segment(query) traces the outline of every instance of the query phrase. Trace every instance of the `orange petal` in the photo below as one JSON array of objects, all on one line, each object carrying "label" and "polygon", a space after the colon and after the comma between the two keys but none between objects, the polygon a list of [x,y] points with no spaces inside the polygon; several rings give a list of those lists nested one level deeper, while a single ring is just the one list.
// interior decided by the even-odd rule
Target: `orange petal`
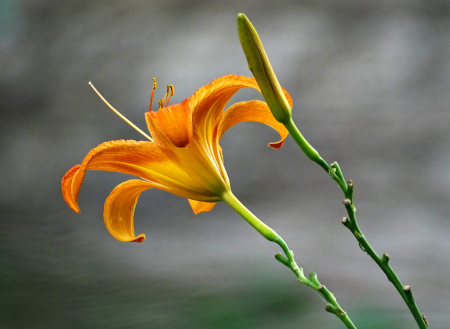
[{"label": "orange petal", "polygon": [[233,75],[227,75],[213,81],[209,84],[198,89],[189,99],[193,112],[192,122],[193,122],[194,137],[198,143],[205,151],[219,169],[223,177],[227,177],[226,172],[220,157],[218,146],[217,130],[224,107],[231,97],[240,89],[246,87],[252,87],[259,90],[255,79],[246,77],[240,77]]},{"label": "orange petal", "polygon": [[281,148],[288,134],[288,132],[284,125],[279,122],[275,119],[266,103],[261,101],[250,101],[246,102],[237,103],[225,110],[219,125],[218,134],[220,139],[228,129],[237,123],[249,121],[253,121],[265,124],[270,126],[280,134],[281,138],[279,142],[268,144],[274,148]]},{"label": "orange petal", "polygon": [[193,109],[193,123],[195,128],[199,133],[201,138],[206,142],[211,141],[216,127],[226,104],[233,95],[240,89],[246,87],[251,87],[259,90],[257,82],[254,78],[242,77],[234,75],[227,75],[213,81],[209,84],[198,89],[189,99],[190,102]]},{"label": "orange petal", "polygon": [[[232,75],[227,75],[213,81],[209,84],[199,89],[189,98],[193,111],[193,125],[196,136],[205,149],[219,161],[220,157],[216,144],[218,143],[217,129],[221,118],[224,107],[229,100],[239,89],[247,87],[253,88],[260,91],[257,83],[254,78]],[[283,88],[283,91],[291,107],[292,107],[292,100],[289,94]],[[279,142],[271,145],[273,147],[280,147]]]},{"label": "orange petal", "polygon": [[[193,133],[192,118],[192,111],[188,98],[180,104],[176,104],[159,110],[155,112],[146,113],[146,118],[149,130],[155,141],[164,143],[165,138],[166,138],[174,145],[179,148],[187,146],[191,142]],[[164,135],[164,138],[160,135]]]},{"label": "orange petal", "polygon": [[141,242],[145,239],[145,235],[141,234],[136,237],[135,234],[133,220],[135,207],[141,193],[146,190],[153,187],[160,187],[156,184],[141,180],[134,179],[122,183],[115,188],[113,190],[106,200],[104,207],[104,221],[107,229],[112,236],[118,240],[124,242]]},{"label": "orange petal", "polygon": [[[189,99],[194,112],[194,119],[193,117],[194,126],[209,123],[210,127],[218,117],[228,101],[239,89],[249,87],[260,91],[257,83],[254,78],[232,75],[227,75],[214,80],[209,84],[198,89]],[[287,99],[290,106],[292,107],[292,99],[287,91],[283,87],[283,91]]]},{"label": "orange petal", "polygon": [[78,213],[80,212],[80,210],[76,202],[76,197],[75,199],[73,198],[72,189],[72,183],[74,175],[79,171],[80,165],[76,165],[70,169],[65,175],[62,180],[61,185],[64,199],[71,209]]},{"label": "orange petal", "polygon": [[177,156],[171,151],[167,149],[161,149],[155,143],[149,142],[141,142],[120,140],[103,143],[88,153],[81,165],[74,167],[67,172],[62,181],[63,195],[67,203],[74,211],[79,212],[77,202],[77,198],[87,169],[96,170],[102,170],[120,172],[134,175],[165,186],[165,189],[170,192],[188,198],[203,198],[205,202],[211,200],[212,196],[206,191],[202,190],[198,182],[181,168],[177,162]]},{"label": "orange petal", "polygon": [[199,213],[212,210],[216,203],[217,202],[204,202],[188,199],[189,202],[195,214],[199,214]]}]

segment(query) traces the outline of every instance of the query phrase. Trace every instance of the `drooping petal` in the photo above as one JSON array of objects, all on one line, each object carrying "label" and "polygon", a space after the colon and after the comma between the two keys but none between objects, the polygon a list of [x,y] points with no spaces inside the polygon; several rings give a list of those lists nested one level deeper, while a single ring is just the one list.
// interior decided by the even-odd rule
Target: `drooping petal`
[{"label": "drooping petal", "polygon": [[273,148],[281,148],[288,134],[288,132],[284,125],[279,122],[275,119],[266,103],[261,101],[250,101],[244,102],[237,103],[225,110],[221,119],[218,130],[219,140],[229,128],[236,124],[241,122],[252,121],[262,123],[270,126],[280,134],[281,138],[279,142],[268,144]]},{"label": "drooping petal", "polygon": [[69,170],[68,170],[62,180],[61,185],[64,199],[71,209],[78,213],[80,212],[79,208],[76,202],[76,196],[74,200],[74,198],[72,192],[72,183],[74,175],[79,171],[80,165],[76,165]]},{"label": "drooping petal", "polygon": [[[227,75],[214,80],[209,84],[200,88],[189,98],[193,111],[193,121],[194,127],[198,127],[210,133],[215,128],[215,124],[228,101],[239,89],[249,87],[260,91],[257,83],[254,78],[232,75]],[[292,107],[292,99],[285,89],[282,88],[290,106]]]},{"label": "drooping petal", "polygon": [[[199,89],[189,98],[193,111],[193,124],[195,137],[215,161],[221,171],[223,176],[227,176],[223,166],[220,162],[220,155],[218,149],[218,131],[217,131],[224,107],[229,100],[239,89],[247,87],[253,88],[259,91],[258,84],[254,78],[232,75],[227,75],[213,81],[209,84]],[[292,108],[292,100],[289,94],[283,89],[289,104]],[[278,147],[277,142],[273,146]]]},{"label": "drooping petal", "polygon": [[193,211],[195,214],[199,214],[199,213],[212,210],[216,203],[217,202],[204,202],[188,199]]},{"label": "drooping petal", "polygon": [[146,119],[150,133],[158,144],[159,141],[163,144],[166,139],[179,148],[187,146],[191,142],[193,133],[192,118],[192,111],[188,98],[180,104],[175,104],[159,110],[155,112],[146,112]]},{"label": "drooping petal", "polygon": [[213,81],[209,84],[198,89],[189,99],[189,101],[193,109],[193,124],[195,129],[199,134],[199,136],[204,143],[211,144],[213,137],[224,108],[229,99],[240,89],[246,87],[250,87],[259,90],[256,80],[252,78],[244,77],[233,75],[227,75]]},{"label": "drooping petal", "polygon": [[179,195],[183,197],[199,199],[205,201],[217,201],[218,198],[213,196],[200,186],[197,180],[184,171],[178,163],[177,155],[169,149],[159,148],[155,143],[149,142],[141,142],[120,140],[103,143],[89,152],[79,167],[74,167],[67,172],[62,181],[63,194],[65,199],[68,204],[74,211],[79,212],[79,208],[77,204],[77,198],[87,169],[96,170],[102,170],[120,172],[134,175],[165,186],[167,191]]},{"label": "drooping petal", "polygon": [[142,242],[145,238],[145,234],[141,234],[135,237],[135,233],[133,221],[136,204],[141,193],[146,190],[153,187],[160,188],[158,184],[137,179],[133,179],[120,184],[116,187],[113,190],[106,200],[104,207],[104,221],[107,229],[112,236],[118,240],[124,242]]}]

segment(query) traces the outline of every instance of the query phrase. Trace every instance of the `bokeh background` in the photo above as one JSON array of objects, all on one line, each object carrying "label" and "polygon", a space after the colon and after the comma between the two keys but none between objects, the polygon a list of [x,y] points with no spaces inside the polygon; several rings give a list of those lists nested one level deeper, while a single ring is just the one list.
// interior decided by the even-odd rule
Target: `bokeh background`
[{"label": "bokeh background", "polygon": [[[83,159],[90,149],[107,140],[142,139],[140,135],[108,109],[87,85],[90,80],[119,111],[144,130],[153,76],[159,81],[156,97],[163,97],[167,83],[176,86],[171,103],[179,103],[200,87],[225,74],[250,75],[237,35],[236,14],[245,12],[259,32],[275,71],[294,101],[294,119],[304,135],[329,163],[338,160],[347,178],[355,180],[355,200],[362,229],[378,253],[388,252],[402,281],[412,286],[420,310],[426,314],[432,328],[448,328],[450,297],[450,173],[450,2],[442,0],[331,1],[172,1],[1,0],[0,13],[0,328],[342,328],[340,321],[324,311],[324,303],[316,293],[297,282],[290,271],[272,258],[280,249],[260,236],[226,204],[220,203],[212,211],[195,216],[186,200],[158,190],[145,191],[138,202],[135,218],[136,232],[147,234],[143,244],[117,242],[107,233],[102,220],[103,202],[117,184],[130,178],[122,174],[90,171],[87,175],[79,197],[81,214],[72,213],[61,197],[60,181],[65,172]],[[290,138],[279,151],[266,147],[278,135],[268,127],[247,122],[230,129],[221,142],[234,194],[287,241],[305,272],[317,271],[319,278],[335,295],[359,328],[415,328],[415,324],[401,298],[370,258],[360,251],[353,237],[340,223],[345,213],[339,188],[319,167],[307,159]],[[231,100],[262,99],[257,92],[244,89]]]}]

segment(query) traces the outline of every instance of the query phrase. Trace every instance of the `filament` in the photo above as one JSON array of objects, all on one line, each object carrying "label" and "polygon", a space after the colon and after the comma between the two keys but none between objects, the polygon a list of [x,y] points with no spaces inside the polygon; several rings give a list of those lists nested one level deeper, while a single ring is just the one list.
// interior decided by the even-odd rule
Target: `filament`
[{"label": "filament", "polygon": [[[165,106],[166,108],[169,104],[170,97],[174,95],[174,89],[173,85],[169,85],[168,88],[168,95],[167,102]],[[170,94],[169,92],[170,89]]]},{"label": "filament", "polygon": [[153,98],[154,92],[157,87],[156,79],[154,77],[153,79],[153,85],[151,95],[149,108],[149,112],[152,112],[152,108]]}]

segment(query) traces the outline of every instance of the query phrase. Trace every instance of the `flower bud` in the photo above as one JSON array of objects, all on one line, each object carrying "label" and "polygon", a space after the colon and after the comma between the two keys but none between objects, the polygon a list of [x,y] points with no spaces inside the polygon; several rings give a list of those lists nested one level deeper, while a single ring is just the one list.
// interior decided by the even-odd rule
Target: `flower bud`
[{"label": "flower bud", "polygon": [[243,14],[238,14],[237,19],[239,38],[247,60],[249,68],[250,69],[258,84],[262,94],[272,113],[276,120],[282,123],[287,123],[291,118],[291,108],[271,66],[257,32],[247,17]]}]

